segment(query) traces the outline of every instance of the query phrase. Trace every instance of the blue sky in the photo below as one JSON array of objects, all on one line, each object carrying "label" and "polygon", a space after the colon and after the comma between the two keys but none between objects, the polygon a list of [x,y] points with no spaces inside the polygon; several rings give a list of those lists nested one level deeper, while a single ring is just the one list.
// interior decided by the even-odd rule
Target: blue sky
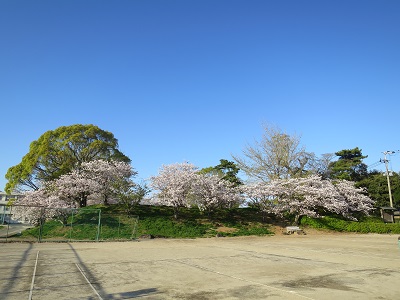
[{"label": "blue sky", "polygon": [[[4,190],[6,169],[19,163],[29,148],[29,144],[45,132],[64,125],[93,124],[112,132],[119,141],[120,150],[130,157],[133,165],[143,179],[156,174],[162,164],[189,161],[200,167],[216,166],[221,158],[232,159],[231,154],[240,154],[245,145],[261,138],[263,123],[271,123],[292,134],[299,134],[305,149],[318,155],[359,147],[368,158],[364,161],[371,165],[383,157],[382,151],[400,149],[398,133],[400,97],[400,1],[312,1],[198,0],[94,1],[39,1],[0,1],[0,94],[2,123],[0,157],[0,189]],[[400,166],[400,153],[390,157],[392,169],[398,173]]]}]

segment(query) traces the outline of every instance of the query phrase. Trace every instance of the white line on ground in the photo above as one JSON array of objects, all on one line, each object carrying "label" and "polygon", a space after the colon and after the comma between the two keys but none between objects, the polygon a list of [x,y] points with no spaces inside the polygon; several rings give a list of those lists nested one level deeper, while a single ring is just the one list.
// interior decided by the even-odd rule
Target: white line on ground
[{"label": "white line on ground", "polygon": [[[344,255],[357,257],[361,257],[371,259],[371,257],[375,257],[380,259],[393,261],[394,260],[400,260],[400,257],[386,257],[385,254],[381,254],[377,255],[359,251],[355,252],[355,251],[345,249],[337,250],[331,249],[333,250],[325,249],[320,250],[312,249],[307,249],[308,252],[312,252],[325,254],[330,255]],[[283,244],[279,245],[268,245],[268,247],[272,247],[282,249],[296,251],[303,251],[304,247],[287,246]],[[249,251],[245,249],[239,248],[233,248],[214,246],[222,249],[233,249],[238,251],[247,252],[253,252],[266,255],[274,255],[274,253],[267,252]]]},{"label": "white line on ground", "polygon": [[182,261],[173,259],[172,261],[191,266],[205,271],[210,272],[227,277],[254,284],[263,286],[280,292],[285,294],[286,293],[293,295],[295,295],[301,298],[312,300],[316,300],[315,299],[296,293],[298,292],[293,291],[289,291],[275,287],[271,286],[258,282],[242,278],[235,276],[222,273],[208,268]]},{"label": "white line on ground", "polygon": [[30,291],[28,300],[31,300],[32,298],[33,291],[35,278],[37,267],[39,254],[39,250],[37,253],[34,269],[34,270],[31,283]]},{"label": "white line on ground", "polygon": [[76,265],[78,269],[81,273],[94,292],[97,296],[99,300],[103,300],[103,298],[102,298],[94,287],[88,279],[79,265],[79,264],[76,263]]}]

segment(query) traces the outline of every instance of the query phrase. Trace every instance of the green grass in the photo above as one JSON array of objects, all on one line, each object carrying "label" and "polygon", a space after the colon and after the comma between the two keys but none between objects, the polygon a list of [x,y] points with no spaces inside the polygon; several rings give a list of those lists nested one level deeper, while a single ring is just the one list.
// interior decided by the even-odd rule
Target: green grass
[{"label": "green grass", "polygon": [[[288,226],[292,220],[279,220],[273,217],[269,216],[266,223],[261,222],[261,214],[253,208],[240,208],[219,210],[211,215],[204,215],[194,208],[184,209],[180,211],[178,220],[174,218],[174,212],[171,207],[159,206],[137,206],[132,213],[135,217],[131,217],[125,214],[121,206],[115,205],[107,206],[98,205],[85,208],[67,219],[67,224],[63,224],[57,220],[47,221],[41,229],[37,227],[23,232],[22,237],[33,237],[45,240],[98,240],[127,240],[143,236],[159,238],[197,238],[201,237],[228,236],[271,235],[271,225]],[[349,221],[337,216],[327,216],[322,218],[315,218],[303,217],[300,224],[305,227],[343,232],[376,233],[400,233],[400,224],[386,224],[378,217],[364,217],[358,222]],[[98,226],[100,209],[101,209],[100,224],[100,231]]]},{"label": "green grass", "polygon": [[384,223],[380,218],[374,217],[366,217],[357,222],[353,221],[344,220],[338,217],[327,216],[322,218],[315,218],[303,217],[301,221],[301,225],[308,226],[312,228],[321,229],[325,229],[343,232],[373,233],[388,234],[386,233],[399,234],[400,232],[400,224],[396,223]]},{"label": "green grass", "polygon": [[[178,220],[173,217],[174,213],[172,208],[161,206],[137,206],[133,212],[139,219],[127,216],[119,205],[105,206],[97,205],[82,209],[79,213],[69,217],[66,226],[57,220],[47,221],[42,228],[36,227],[23,232],[23,237],[40,237],[46,240],[96,240],[97,236],[100,240],[121,239],[130,239],[145,236],[160,238],[191,238],[219,236],[271,235],[270,225],[259,222],[259,218],[253,209],[249,208],[216,211],[212,216],[206,216],[200,213],[198,209],[181,209]],[[101,221],[100,232],[98,232],[99,217],[97,209],[101,209]]]}]

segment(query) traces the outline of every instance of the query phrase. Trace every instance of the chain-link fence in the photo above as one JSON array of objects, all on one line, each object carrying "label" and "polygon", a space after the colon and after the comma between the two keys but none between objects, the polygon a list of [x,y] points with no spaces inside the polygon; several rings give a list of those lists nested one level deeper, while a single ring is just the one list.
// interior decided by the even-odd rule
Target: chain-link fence
[{"label": "chain-link fence", "polygon": [[136,238],[136,233],[139,217],[130,215],[122,214],[103,213],[101,209],[83,208],[79,209],[73,208],[48,208],[36,206],[16,205],[10,206],[4,205],[0,205],[0,242],[9,242],[18,241],[37,242],[90,241],[121,240],[131,240]]}]

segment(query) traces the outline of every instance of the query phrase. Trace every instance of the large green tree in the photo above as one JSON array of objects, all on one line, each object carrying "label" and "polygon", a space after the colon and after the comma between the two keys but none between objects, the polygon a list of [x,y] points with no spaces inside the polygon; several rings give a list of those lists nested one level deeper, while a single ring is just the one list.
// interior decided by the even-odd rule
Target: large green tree
[{"label": "large green tree", "polygon": [[[357,186],[366,188],[368,192],[369,197],[376,201],[375,206],[378,207],[386,207],[390,205],[387,178],[386,174],[375,170],[370,172],[367,177],[358,182],[357,181]],[[400,207],[400,174],[393,172],[389,178],[390,180],[391,189],[394,207]]]},{"label": "large green tree", "polygon": [[330,174],[332,178],[348,180],[355,181],[359,181],[368,176],[367,165],[363,161],[364,158],[367,158],[367,156],[362,155],[362,150],[357,147],[352,149],[345,149],[335,153],[335,155],[339,157],[337,161],[332,162],[329,167],[330,169]]},{"label": "large green tree", "polygon": [[77,168],[84,162],[88,162],[99,159],[123,161],[124,162],[130,162],[130,159],[118,150],[118,142],[112,133],[101,129],[93,124],[88,125],[76,124],[76,125],[64,126],[46,132],[30,144],[29,152],[24,156],[19,164],[9,168],[5,176],[8,181],[6,185],[6,192],[10,193],[14,190],[37,190],[43,182],[55,179],[64,174],[66,174]]},{"label": "large green tree", "polygon": [[234,184],[234,186],[237,186],[242,184],[242,182],[238,176],[238,173],[240,170],[236,163],[232,161],[229,161],[225,159],[220,159],[220,164],[216,165],[216,166],[204,168],[199,171],[199,173],[204,174],[209,174],[218,175],[221,179],[226,180]]}]

